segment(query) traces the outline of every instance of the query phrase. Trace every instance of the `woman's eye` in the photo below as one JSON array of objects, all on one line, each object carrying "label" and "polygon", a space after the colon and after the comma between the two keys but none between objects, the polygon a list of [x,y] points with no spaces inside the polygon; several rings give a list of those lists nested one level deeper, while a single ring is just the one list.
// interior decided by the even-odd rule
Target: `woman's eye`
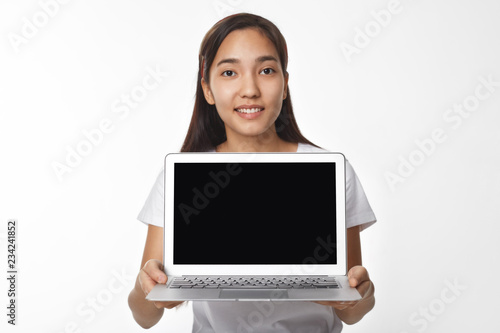
[{"label": "woman's eye", "polygon": [[234,72],[230,70],[227,70],[223,72],[222,75],[222,76],[226,76],[231,77],[229,76],[234,76],[235,73]]},{"label": "woman's eye", "polygon": [[271,73],[275,72],[274,69],[270,68],[267,68],[263,69],[261,73],[263,73],[267,75],[271,74]]}]

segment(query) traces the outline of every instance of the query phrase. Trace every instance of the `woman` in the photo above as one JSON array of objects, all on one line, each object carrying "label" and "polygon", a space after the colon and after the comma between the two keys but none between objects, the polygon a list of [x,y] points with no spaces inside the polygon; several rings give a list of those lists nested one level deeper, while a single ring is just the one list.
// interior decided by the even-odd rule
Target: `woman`
[{"label": "woman", "polygon": [[[193,115],[181,152],[291,152],[324,151],[302,136],[295,121],[288,85],[287,58],[286,42],[275,25],[262,17],[255,15],[243,13],[227,17],[216,23],[206,35],[200,47],[198,81]],[[361,267],[360,231],[375,222],[375,218],[360,184],[350,164],[346,162],[346,212],[349,278],[349,283],[361,293],[362,299],[355,302],[288,302],[273,306],[273,311],[261,321],[252,324],[248,315],[257,309],[255,302],[193,302],[194,318],[193,332],[341,332],[342,322],[350,324],[358,321],[374,307],[374,287],[365,268]],[[167,283],[167,278],[162,269],[163,229],[163,173],[160,173],[154,188],[138,218],[149,225],[141,267],[135,286],[129,297],[129,304],[135,319],[142,327],[148,328],[156,324],[162,316],[165,308],[172,309],[183,302],[148,302],[145,297],[156,283]]]}]

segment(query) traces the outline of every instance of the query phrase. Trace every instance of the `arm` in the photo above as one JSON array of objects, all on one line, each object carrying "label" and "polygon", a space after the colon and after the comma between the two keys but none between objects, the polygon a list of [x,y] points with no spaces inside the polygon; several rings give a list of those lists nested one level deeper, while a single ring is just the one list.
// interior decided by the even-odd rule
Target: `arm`
[{"label": "arm", "polygon": [[348,271],[349,282],[352,287],[356,287],[362,298],[361,300],[353,302],[317,302],[317,303],[334,307],[336,314],[341,320],[347,324],[353,324],[359,321],[373,308],[375,303],[374,292],[374,286],[365,268],[361,266],[362,262],[361,255],[361,248],[360,241],[359,226],[358,226],[347,229],[347,239],[348,265],[349,273]]},{"label": "arm", "polygon": [[162,260],[163,262],[163,228],[149,225],[147,237],[141,265],[141,269],[136,280],[134,288],[129,294],[128,303],[134,318],[139,325],[144,328],[149,328],[155,325],[163,316],[164,308],[172,308],[183,302],[150,302],[144,298],[157,283],[167,283],[167,277],[163,271]]}]

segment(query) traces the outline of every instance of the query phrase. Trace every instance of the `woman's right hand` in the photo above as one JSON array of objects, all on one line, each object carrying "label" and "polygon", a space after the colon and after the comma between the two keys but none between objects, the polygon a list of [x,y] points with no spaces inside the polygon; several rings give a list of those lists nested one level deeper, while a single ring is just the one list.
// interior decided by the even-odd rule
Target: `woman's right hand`
[{"label": "woman's right hand", "polygon": [[[139,277],[139,282],[142,290],[146,297],[157,283],[166,284],[168,279],[166,274],[164,273],[162,264],[159,260],[155,259],[150,259],[145,263],[144,267],[140,270]],[[183,301],[179,302],[168,302],[153,301],[154,305],[158,308],[164,308],[171,309],[183,303]]]}]

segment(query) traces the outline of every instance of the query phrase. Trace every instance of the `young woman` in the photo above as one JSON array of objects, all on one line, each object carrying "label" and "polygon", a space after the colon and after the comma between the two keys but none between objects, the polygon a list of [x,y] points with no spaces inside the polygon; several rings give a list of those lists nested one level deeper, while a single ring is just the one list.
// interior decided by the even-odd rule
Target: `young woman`
[{"label": "young woman", "polygon": [[[277,27],[269,21],[257,15],[243,13],[230,16],[216,23],[206,35],[200,47],[196,100],[190,125],[181,152],[291,152],[324,151],[302,136],[294,118],[288,82],[286,42]],[[356,287],[363,297],[357,302],[287,302],[264,305],[262,309],[268,309],[257,323],[248,316],[260,310],[254,302],[193,302],[194,320],[192,332],[341,332],[343,322],[352,324],[358,321],[374,307],[374,287],[365,268],[361,266],[360,231],[375,222],[375,218],[361,186],[351,166],[346,162],[346,209],[349,279],[351,286]],[[167,278],[162,269],[163,230],[163,172],[161,172],[138,218],[149,226],[141,267],[135,286],[129,296],[129,305],[136,321],[144,328],[152,327],[161,319],[165,308],[172,309],[183,302],[151,302],[144,299],[156,283],[167,283]]]}]

